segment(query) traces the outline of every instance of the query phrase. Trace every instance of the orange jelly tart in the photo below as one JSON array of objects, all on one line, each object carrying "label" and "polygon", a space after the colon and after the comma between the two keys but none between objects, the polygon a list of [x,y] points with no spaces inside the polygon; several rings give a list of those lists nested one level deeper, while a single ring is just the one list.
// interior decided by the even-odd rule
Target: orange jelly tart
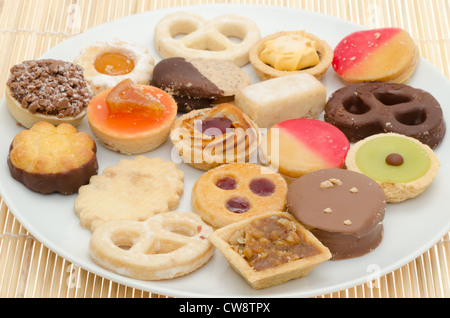
[{"label": "orange jelly tart", "polygon": [[131,79],[125,79],[114,87],[103,91],[94,97],[88,105],[87,118],[93,134],[108,148],[118,152],[130,155],[142,153],[155,149],[166,141],[177,114],[177,104],[169,94],[153,86],[136,84]]}]

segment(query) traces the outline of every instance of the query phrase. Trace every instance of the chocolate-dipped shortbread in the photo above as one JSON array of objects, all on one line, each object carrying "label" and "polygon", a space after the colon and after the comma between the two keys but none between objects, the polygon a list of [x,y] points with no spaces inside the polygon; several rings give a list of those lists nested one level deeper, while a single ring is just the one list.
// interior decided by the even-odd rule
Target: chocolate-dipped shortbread
[{"label": "chocolate-dipped shortbread", "polygon": [[94,140],[85,132],[78,132],[75,127],[67,123],[63,123],[55,127],[50,123],[43,121],[33,125],[29,130],[23,130],[16,135],[12,142],[7,160],[11,176],[33,191],[45,194],[55,193],[68,194],[76,193],[81,185],[88,184],[90,177],[98,173],[98,164],[96,154],[97,149]]},{"label": "chocolate-dipped shortbread", "polygon": [[189,112],[192,110],[210,107],[216,104],[233,101],[235,94],[239,88],[246,86],[250,84],[250,78],[247,73],[232,63],[223,61],[197,58],[193,59],[187,59],[179,57],[165,59],[159,62],[155,67],[153,71],[152,85],[164,90],[172,95],[176,101],[180,112]]}]

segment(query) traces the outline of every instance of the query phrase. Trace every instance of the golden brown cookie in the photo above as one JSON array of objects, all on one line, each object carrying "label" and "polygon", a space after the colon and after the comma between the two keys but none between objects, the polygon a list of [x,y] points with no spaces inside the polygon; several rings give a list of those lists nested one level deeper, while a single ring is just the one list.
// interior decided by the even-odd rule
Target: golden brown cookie
[{"label": "golden brown cookie", "polygon": [[260,135],[258,127],[248,116],[235,106],[229,103],[224,103],[214,107],[197,110],[195,110],[183,115],[176,120],[170,134],[170,138],[176,150],[184,162],[198,169],[204,170],[208,170],[226,163],[247,162],[257,151]]},{"label": "golden brown cookie", "polygon": [[142,280],[164,280],[182,276],[191,273],[207,263],[214,253],[214,247],[209,241],[209,235],[213,232],[212,228],[203,222],[199,216],[192,212],[179,212],[171,211],[151,216],[143,221],[115,220],[104,223],[93,231],[89,247],[90,255],[97,264],[113,272],[129,277]]},{"label": "golden brown cookie", "polygon": [[7,160],[11,176],[25,185],[30,190],[41,193],[51,193],[56,192],[64,194],[71,194],[77,192],[80,186],[87,184],[91,176],[97,174],[98,166],[95,141],[85,132],[78,132],[76,128],[70,124],[64,123],[55,126],[45,121],[34,124],[29,130],[23,130],[14,137]]},{"label": "golden brown cookie", "polygon": [[216,228],[254,216],[263,213],[270,211],[285,211],[286,207],[287,184],[282,176],[266,167],[251,163],[236,163],[224,165],[208,171],[198,179],[193,188],[191,196],[191,203],[193,211],[200,215],[206,222]]},{"label": "golden brown cookie", "polygon": [[281,284],[291,280],[306,276],[316,266],[331,258],[331,253],[324,245],[307,230],[290,214],[286,212],[271,212],[255,216],[242,221],[230,224],[215,231],[210,237],[211,242],[227,260],[236,272],[244,278],[249,285],[255,289],[261,289]]},{"label": "golden brown cookie", "polygon": [[114,220],[127,220],[142,221],[155,214],[172,210],[177,207],[184,188],[184,173],[172,162],[166,162],[159,158],[150,158],[140,155],[133,159],[121,159],[117,165],[105,168],[102,174],[92,177],[89,184],[81,187],[74,204],[75,213],[80,219],[81,226],[92,230],[105,221]]},{"label": "golden brown cookie", "polygon": [[249,56],[252,65],[260,79],[265,80],[297,73],[308,73],[320,80],[331,65],[333,58],[333,51],[327,42],[312,34],[301,31],[282,31],[267,36],[261,39],[250,49]]}]

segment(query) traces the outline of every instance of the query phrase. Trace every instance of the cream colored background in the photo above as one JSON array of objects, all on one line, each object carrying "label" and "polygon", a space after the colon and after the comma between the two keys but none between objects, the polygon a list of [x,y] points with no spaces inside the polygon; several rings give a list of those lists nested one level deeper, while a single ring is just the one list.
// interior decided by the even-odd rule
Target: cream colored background
[{"label": "cream colored background", "polygon": [[[215,0],[194,1],[92,0],[0,0],[0,93],[2,97],[8,69],[23,60],[36,58],[60,42],[89,28],[125,16],[146,11],[169,7],[196,4],[213,4],[217,3],[273,5],[315,11],[345,19],[370,27],[398,26],[408,30],[418,45],[421,55],[450,78],[450,1],[446,0],[268,0],[231,1]],[[40,297],[85,298],[99,297],[120,298],[128,297],[133,298],[165,297],[118,284],[102,278],[77,267],[49,250],[34,238],[23,228],[0,198],[0,297]],[[450,233],[446,234],[436,245],[415,260],[393,272],[369,283],[318,297],[353,298],[397,298],[412,297],[433,298],[450,297]]]}]

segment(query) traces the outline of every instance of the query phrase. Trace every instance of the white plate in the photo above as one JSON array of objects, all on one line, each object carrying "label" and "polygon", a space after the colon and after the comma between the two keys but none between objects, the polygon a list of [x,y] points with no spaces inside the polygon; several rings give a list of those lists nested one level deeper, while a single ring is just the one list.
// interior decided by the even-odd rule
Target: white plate
[{"label": "white plate", "polygon": [[[450,184],[450,174],[448,162],[450,147],[448,136],[436,151],[442,162],[440,172],[428,190],[419,197],[399,204],[388,205],[385,220],[385,238],[378,248],[366,256],[347,260],[326,262],[317,267],[306,277],[262,290],[253,290],[230,267],[219,252],[202,268],[184,277],[166,281],[152,282],[138,281],[114,274],[99,267],[90,259],[88,248],[90,232],[79,225],[79,220],[73,211],[73,203],[76,196],[44,195],[33,193],[11,178],[6,163],[10,142],[21,129],[10,116],[3,99],[0,109],[0,157],[4,161],[0,166],[0,192],[9,208],[19,221],[34,237],[60,256],[91,272],[116,282],[154,293],[177,297],[309,297],[341,290],[364,283],[391,272],[414,259],[430,248],[450,230],[450,213],[446,197]],[[157,10],[127,17],[93,28],[58,45],[43,56],[71,61],[81,49],[94,41],[116,37],[125,40],[131,40],[148,48],[158,62],[160,58],[152,44],[154,25],[165,15],[177,10],[195,11],[207,18],[227,13],[235,13],[247,16],[257,22],[263,36],[279,31],[303,29],[324,39],[333,47],[346,35],[363,27],[340,19],[315,13],[292,9],[261,6],[207,5]],[[450,83],[441,73],[422,58],[409,84],[426,90],[433,94],[444,107],[450,104]],[[178,166],[185,172],[185,191],[177,211],[190,211],[190,191],[201,172],[182,163]],[[123,157],[98,145],[99,174],[104,167],[115,164]],[[329,94],[343,85],[331,68],[323,79]],[[152,157],[158,156],[171,161],[171,145],[169,140],[162,147],[146,155]],[[258,80],[251,67],[247,64],[246,69],[254,81]],[[89,131],[86,119],[78,129]],[[444,109],[447,123],[449,111]],[[69,282],[76,288],[76,281]],[[378,286],[369,284],[373,289]]]}]

